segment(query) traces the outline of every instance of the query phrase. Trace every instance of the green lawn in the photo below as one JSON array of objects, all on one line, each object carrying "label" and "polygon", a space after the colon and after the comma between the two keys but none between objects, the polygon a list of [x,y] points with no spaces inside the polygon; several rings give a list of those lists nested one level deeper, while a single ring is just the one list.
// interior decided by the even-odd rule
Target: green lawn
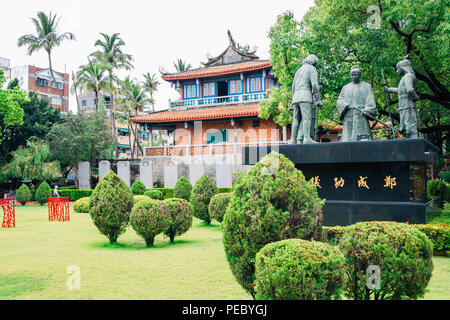
[{"label": "green lawn", "polygon": [[[126,233],[120,237],[117,245],[110,245],[107,239],[97,231],[88,214],[79,214],[71,212],[71,222],[48,222],[47,206],[16,207],[16,229],[0,229],[0,299],[252,299],[237,283],[230,272],[223,249],[221,225],[217,224],[206,226],[196,219],[191,230],[177,239],[175,244],[171,245],[167,237],[159,236],[155,239],[156,248],[146,248],[142,239],[138,237],[130,227]],[[426,299],[450,299],[450,258],[434,258],[435,269]],[[68,276],[67,269],[71,264],[81,267],[81,290],[69,290],[66,285]]]}]

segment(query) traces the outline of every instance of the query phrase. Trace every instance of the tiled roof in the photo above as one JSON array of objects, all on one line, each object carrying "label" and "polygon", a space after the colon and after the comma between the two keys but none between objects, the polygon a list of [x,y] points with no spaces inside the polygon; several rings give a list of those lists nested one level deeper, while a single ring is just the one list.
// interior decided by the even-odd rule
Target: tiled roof
[{"label": "tiled roof", "polygon": [[256,70],[273,67],[268,60],[255,60],[241,63],[201,68],[186,71],[174,74],[167,74],[162,76],[162,80],[163,79],[167,81],[174,80],[181,80],[207,77],[216,76],[235,73]]},{"label": "tiled roof", "polygon": [[144,123],[158,123],[179,122],[201,120],[229,118],[249,117],[258,116],[259,112],[259,104],[246,104],[246,105],[219,107],[213,107],[209,108],[203,107],[195,109],[156,112],[145,116],[131,118],[131,122]]}]

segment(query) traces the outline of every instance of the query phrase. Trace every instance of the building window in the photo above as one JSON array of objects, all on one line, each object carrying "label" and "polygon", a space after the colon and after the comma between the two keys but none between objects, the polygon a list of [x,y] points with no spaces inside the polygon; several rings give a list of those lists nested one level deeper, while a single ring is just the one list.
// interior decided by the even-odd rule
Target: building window
[{"label": "building window", "polygon": [[216,130],[208,130],[206,133],[206,143],[209,144],[214,144],[226,142],[229,142],[229,131],[231,130],[225,129],[218,129]]},{"label": "building window", "polygon": [[48,87],[48,80],[40,78],[37,78],[36,83],[39,86]]},{"label": "building window", "polygon": [[186,93],[185,97],[188,99],[192,98],[196,98],[197,96],[197,85],[193,84],[194,85],[186,85],[185,88],[185,93]]},{"label": "building window", "polygon": [[242,92],[242,81],[240,80],[230,80],[229,85],[230,90],[230,94],[241,94]]},{"label": "building window", "polygon": [[260,121],[258,120],[253,120],[253,127],[256,128],[260,127]]},{"label": "building window", "polygon": [[269,79],[268,82],[268,89],[273,89],[271,88],[275,87],[276,84],[274,79]]},{"label": "building window", "polygon": [[58,89],[63,90],[63,83],[59,83],[58,81]]},{"label": "building window", "polygon": [[82,100],[82,105],[84,108],[87,104],[87,101],[86,100]]},{"label": "building window", "polygon": [[262,78],[260,77],[252,77],[254,78],[249,78],[249,92],[258,92],[262,91],[262,85],[261,87]]},{"label": "building window", "polygon": [[210,82],[208,83],[204,83],[203,86],[203,97],[207,97],[214,96],[216,95],[215,88],[215,82]]}]

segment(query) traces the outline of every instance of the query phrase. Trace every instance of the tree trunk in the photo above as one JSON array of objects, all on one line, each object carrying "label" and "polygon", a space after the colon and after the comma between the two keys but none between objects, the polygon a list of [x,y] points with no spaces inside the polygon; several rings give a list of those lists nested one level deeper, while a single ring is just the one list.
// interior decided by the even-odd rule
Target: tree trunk
[{"label": "tree trunk", "polygon": [[115,123],[114,107],[115,103],[115,97],[113,92],[111,92],[110,109],[110,117],[112,128],[112,134],[115,140],[115,148],[114,153],[115,151],[115,157],[118,158],[118,138],[117,131]]},{"label": "tree trunk", "polygon": [[98,112],[98,91],[95,91],[95,104],[96,112]]},{"label": "tree trunk", "polygon": [[[49,65],[49,67],[53,82],[56,84],[56,88],[59,96],[60,97],[63,108],[67,113],[70,110],[66,110],[66,106],[62,95],[60,90],[57,84],[56,80],[54,76],[51,59],[51,52],[49,51],[47,51],[48,55]],[[64,81],[63,83],[63,89],[64,87]]]},{"label": "tree trunk", "polygon": [[132,130],[130,128],[130,124],[128,120],[127,124],[128,132],[128,137],[130,149],[130,152],[133,153],[131,141],[131,136]]},{"label": "tree trunk", "polygon": [[72,79],[74,87],[76,97],[77,107],[77,113],[79,113],[81,111],[80,106],[77,90],[77,86],[75,84],[75,76],[72,70]]}]

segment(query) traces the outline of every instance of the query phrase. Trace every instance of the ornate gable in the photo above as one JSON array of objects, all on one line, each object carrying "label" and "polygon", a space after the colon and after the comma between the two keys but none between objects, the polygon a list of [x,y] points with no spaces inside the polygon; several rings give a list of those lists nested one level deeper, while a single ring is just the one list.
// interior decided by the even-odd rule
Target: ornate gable
[{"label": "ornate gable", "polygon": [[232,37],[231,32],[228,30],[229,45],[225,51],[218,56],[214,58],[208,58],[207,62],[203,63],[205,67],[220,66],[220,65],[233,64],[255,60],[259,59],[259,57],[255,55],[256,50],[251,51],[249,48],[240,48],[236,43]]}]

